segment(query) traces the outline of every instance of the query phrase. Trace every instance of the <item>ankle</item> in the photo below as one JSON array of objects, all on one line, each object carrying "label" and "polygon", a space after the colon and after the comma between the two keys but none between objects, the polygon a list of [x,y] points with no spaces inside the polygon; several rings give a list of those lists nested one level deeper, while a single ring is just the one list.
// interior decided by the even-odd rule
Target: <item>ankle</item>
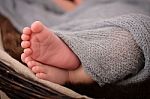
[{"label": "ankle", "polygon": [[69,83],[74,84],[90,84],[94,82],[94,81],[91,77],[91,76],[87,74],[84,70],[82,66],[81,66],[75,70],[69,71],[68,73],[68,77]]}]

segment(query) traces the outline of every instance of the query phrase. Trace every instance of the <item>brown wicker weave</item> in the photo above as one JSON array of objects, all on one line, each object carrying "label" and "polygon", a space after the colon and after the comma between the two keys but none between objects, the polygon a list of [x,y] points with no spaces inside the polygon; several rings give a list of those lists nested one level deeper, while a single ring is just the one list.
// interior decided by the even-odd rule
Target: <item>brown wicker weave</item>
[{"label": "brown wicker weave", "polygon": [[4,64],[5,63],[0,62],[0,89],[6,93],[11,99],[70,99],[70,98],[60,93],[55,91],[52,89],[47,88],[46,86],[42,85],[41,84],[30,80],[25,78],[24,76],[17,73],[10,68]]}]

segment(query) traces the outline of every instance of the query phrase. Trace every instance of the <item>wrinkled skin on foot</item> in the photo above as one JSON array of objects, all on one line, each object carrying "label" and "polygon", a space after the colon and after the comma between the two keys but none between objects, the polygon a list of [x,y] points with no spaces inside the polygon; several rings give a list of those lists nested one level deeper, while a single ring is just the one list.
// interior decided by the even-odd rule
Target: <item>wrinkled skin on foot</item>
[{"label": "wrinkled skin on foot", "polygon": [[[20,44],[21,42],[21,33],[18,32],[8,19],[2,16],[0,16],[0,27],[2,30],[2,40],[5,51],[11,55],[12,57],[21,62],[21,57],[20,59],[21,53],[23,53],[23,49]],[[99,86],[95,83],[84,84],[84,82],[83,84],[84,78],[78,79],[76,82],[77,77],[72,74],[80,75],[79,74],[75,74],[78,73],[80,73],[82,69],[77,68],[79,69],[73,70],[71,72],[73,77],[75,77],[74,81],[66,81],[62,83],[61,81],[61,84],[65,84],[66,82],[66,85],[64,86],[71,88],[73,90],[82,94],[84,94],[92,97],[95,96],[95,97],[100,95],[99,93],[100,91],[98,90],[102,88],[98,88]],[[50,78],[46,78],[45,80],[49,80],[50,82]],[[94,90],[95,91],[91,92],[91,87],[93,91]],[[86,79],[89,77],[88,75]],[[81,74],[80,76],[82,77]],[[81,79],[81,84],[80,82]],[[73,72],[77,72],[75,73]],[[72,77],[71,79],[73,79]],[[89,82],[91,82],[90,80]],[[56,79],[56,76],[55,77]]]},{"label": "wrinkled skin on foot", "polygon": [[23,29],[23,33],[21,37],[23,41],[22,42],[21,44],[24,49],[24,53],[22,55],[22,62],[23,60],[26,64],[30,61],[34,60],[42,63],[45,64],[49,65],[54,66],[65,69],[74,69],[80,66],[80,62],[78,58],[66,44],[58,37],[51,31],[45,26],[40,22],[38,20],[31,25],[31,28],[27,27],[26,27]]},{"label": "wrinkled skin on foot", "polygon": [[23,29],[23,33],[21,37],[22,41],[23,40],[21,44],[22,48],[24,48],[24,53],[22,53],[21,57],[23,62],[25,62],[32,71],[38,78],[50,81],[55,83],[62,84],[62,85],[69,82],[70,83],[76,84],[77,83],[84,83],[84,84],[88,83],[92,83],[93,81],[90,76],[86,73],[85,72],[82,66],[80,66],[80,62],[78,58],[64,42],[59,38],[51,31],[39,21],[35,21],[31,26],[32,27],[27,27]]}]

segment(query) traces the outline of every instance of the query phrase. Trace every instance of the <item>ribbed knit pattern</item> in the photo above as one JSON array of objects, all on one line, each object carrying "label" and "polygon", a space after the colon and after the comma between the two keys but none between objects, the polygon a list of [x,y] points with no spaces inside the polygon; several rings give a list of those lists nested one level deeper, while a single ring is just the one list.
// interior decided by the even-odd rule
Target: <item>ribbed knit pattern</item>
[{"label": "ribbed knit pattern", "polygon": [[[19,2],[16,0],[0,0],[0,12],[4,15],[10,18],[13,23],[19,31],[26,25],[27,27],[31,23],[39,18],[43,23],[52,28],[57,35],[68,45],[79,58],[81,61],[82,65],[87,73],[101,86],[102,86],[108,83],[127,84],[140,82],[146,80],[150,75],[150,17],[150,13],[147,11],[150,11],[150,0],[85,0],[85,2],[74,11],[69,13],[61,14],[55,13],[58,11],[48,10],[44,10],[43,6],[48,7],[45,4],[35,0],[18,0]],[[42,2],[47,2],[48,0],[44,1]],[[7,7],[6,5],[12,5]],[[28,1],[33,3],[26,2]]]}]

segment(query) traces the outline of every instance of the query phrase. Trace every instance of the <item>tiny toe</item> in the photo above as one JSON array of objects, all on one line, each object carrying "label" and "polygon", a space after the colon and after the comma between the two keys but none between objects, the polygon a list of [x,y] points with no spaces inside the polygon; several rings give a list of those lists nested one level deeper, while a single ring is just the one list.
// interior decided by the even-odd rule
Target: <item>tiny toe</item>
[{"label": "tiny toe", "polygon": [[21,59],[24,63],[25,62],[26,54],[22,53],[21,55]]},{"label": "tiny toe", "polygon": [[34,60],[29,56],[25,58],[25,62],[27,65],[28,62]]},{"label": "tiny toe", "polygon": [[39,73],[43,72],[43,69],[42,68],[38,66],[34,66],[32,69],[33,72],[35,73]]},{"label": "tiny toe", "polygon": [[33,68],[34,66],[38,65],[36,61],[29,61],[27,64],[29,68]]},{"label": "tiny toe", "polygon": [[27,64],[29,68],[31,68],[36,65],[34,63],[33,61],[29,61]]},{"label": "tiny toe", "polygon": [[35,66],[40,66],[38,67],[43,66],[42,64],[33,60],[32,61],[28,61],[27,65],[28,65],[29,68],[33,68]]},{"label": "tiny toe", "polygon": [[30,36],[26,34],[22,34],[21,37],[22,40],[26,41],[30,39]]},{"label": "tiny toe", "polygon": [[30,34],[32,33],[30,28],[29,27],[25,27],[23,30],[23,34],[31,35]]},{"label": "tiny toe", "polygon": [[21,44],[22,48],[26,48],[30,47],[30,42],[28,41],[22,41]]},{"label": "tiny toe", "polygon": [[36,77],[40,78],[41,79],[47,80],[47,75],[44,73],[36,73]]},{"label": "tiny toe", "polygon": [[41,32],[43,30],[44,26],[40,21],[35,21],[31,26],[31,28],[32,32],[37,33]]},{"label": "tiny toe", "polygon": [[32,50],[29,48],[25,49],[24,50],[24,54],[25,52],[26,56],[28,56],[32,54]]}]

